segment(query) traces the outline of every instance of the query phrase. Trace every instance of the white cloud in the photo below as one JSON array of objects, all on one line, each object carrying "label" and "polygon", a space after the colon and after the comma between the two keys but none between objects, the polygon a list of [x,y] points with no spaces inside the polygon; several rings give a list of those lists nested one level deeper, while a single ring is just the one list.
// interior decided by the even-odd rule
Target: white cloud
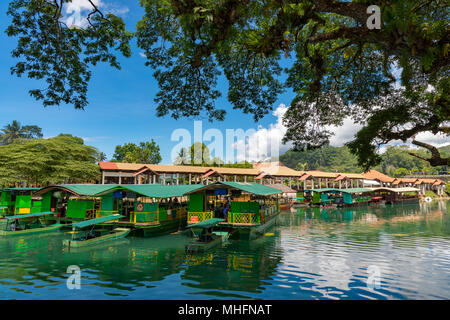
[{"label": "white cloud", "polygon": [[139,55],[143,58],[147,58],[146,54],[143,52],[139,52]]},{"label": "white cloud", "polygon": [[[75,26],[83,28],[88,26],[87,16],[93,9],[92,4],[87,0],[74,0],[65,4],[65,11],[64,9],[65,17],[64,22],[69,26]],[[129,11],[128,7],[118,4],[111,2],[106,3],[101,0],[92,0],[92,2],[103,14],[107,13],[111,13],[115,15],[123,15]]]},{"label": "white cloud", "polygon": [[330,145],[337,147],[343,146],[346,143],[352,140],[353,140],[355,133],[360,130],[362,126],[353,122],[350,118],[345,118],[343,122],[343,125],[338,127],[334,126],[333,127],[329,127],[329,130],[333,132],[334,134],[330,139]]},{"label": "white cloud", "polygon": [[[281,141],[287,130],[282,121],[284,115],[288,108],[285,104],[281,104],[273,111],[273,115],[277,118],[275,123],[271,123],[268,127],[264,127],[260,126],[245,138],[239,140],[233,144],[233,148],[237,150],[237,161],[261,161],[272,157],[276,157],[284,153],[292,147],[292,143],[282,144]],[[360,130],[362,126],[354,122],[349,117],[343,120],[343,125],[338,127],[329,127],[327,128],[335,134],[330,139],[330,146],[339,147],[352,140],[355,134]],[[416,136],[416,140],[431,144],[437,147],[441,147],[450,144],[450,138],[443,135],[435,135],[430,132],[422,132]],[[416,147],[411,144],[411,138],[405,143],[398,140],[391,141],[389,144],[381,146],[378,152],[383,154],[389,146],[406,144],[412,147]]]},{"label": "white cloud", "polygon": [[288,150],[291,146],[291,144],[282,145],[281,140],[286,132],[286,128],[282,122],[283,117],[288,108],[284,104],[280,104],[273,112],[273,115],[278,118],[275,123],[269,124],[268,128],[260,126],[254,131],[246,137],[237,141],[233,146],[237,151],[237,161],[241,161],[245,160],[250,161],[258,161],[267,159],[273,157],[277,157]]}]

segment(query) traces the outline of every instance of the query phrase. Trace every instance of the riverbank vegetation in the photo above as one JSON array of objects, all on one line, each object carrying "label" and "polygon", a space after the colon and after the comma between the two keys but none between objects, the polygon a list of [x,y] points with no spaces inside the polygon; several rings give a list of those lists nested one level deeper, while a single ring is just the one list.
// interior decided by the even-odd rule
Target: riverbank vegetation
[{"label": "riverbank vegetation", "polygon": [[131,57],[131,43],[134,37],[159,86],[155,99],[157,116],[170,116],[174,118],[207,116],[210,120],[225,120],[226,110],[217,103],[223,94],[221,76],[226,76],[227,98],[233,108],[252,115],[256,122],[270,112],[282,92],[291,91],[292,100],[284,118],[284,125],[288,128],[283,142],[292,142],[297,151],[327,146],[333,133],[327,127],[342,125],[346,118],[363,126],[349,144],[349,150],[357,156],[358,165],[366,169],[380,165],[384,159],[376,152],[378,147],[397,140],[406,141],[429,150],[431,154],[425,159],[433,166],[450,165],[450,157],[441,154],[435,146],[416,140],[421,131],[450,136],[448,121],[450,114],[449,103],[450,81],[448,75],[448,2],[440,0],[418,0],[378,1],[375,6],[371,0],[237,1],[233,0],[215,1],[204,0],[188,1],[142,0],[143,17],[137,24],[135,33],[128,31],[123,19],[90,1],[79,25],[68,25],[66,12],[71,1],[11,0],[7,14],[11,21],[6,33],[18,42],[11,55],[18,61],[11,68],[12,74],[38,80],[37,89],[29,90],[30,95],[45,106],[69,104],[81,110],[88,106],[88,84],[96,65],[102,61],[120,70],[119,56]]},{"label": "riverbank vegetation", "polygon": [[102,155],[95,147],[85,145],[82,138],[76,137],[69,134],[60,134],[58,136],[46,139],[42,138],[32,139],[19,138],[8,144],[0,146],[0,186],[41,186],[54,183],[70,183],[93,182],[97,181],[100,177],[100,172],[97,162]]},{"label": "riverbank vegetation", "polygon": [[[357,157],[350,152],[347,146],[339,147],[334,147],[328,146],[319,149],[303,151],[296,151],[290,150],[280,156],[280,160],[288,167],[299,170],[319,170],[331,172],[338,172],[359,173],[365,170],[358,165]],[[447,170],[444,166],[433,167],[427,162],[411,155],[411,153],[419,154],[424,157],[428,157],[428,151],[413,149],[405,145],[400,146],[393,146],[387,147],[385,152],[380,155],[381,159],[381,163],[373,168],[390,176],[395,177],[402,177],[406,175],[419,174],[436,174],[444,172]],[[450,156],[450,145],[438,149],[442,155]]]}]

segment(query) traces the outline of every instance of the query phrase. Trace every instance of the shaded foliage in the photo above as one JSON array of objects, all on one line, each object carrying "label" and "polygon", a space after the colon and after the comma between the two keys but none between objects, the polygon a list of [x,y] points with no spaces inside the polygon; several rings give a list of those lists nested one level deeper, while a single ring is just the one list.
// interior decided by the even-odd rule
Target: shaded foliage
[{"label": "shaded foliage", "polygon": [[141,142],[137,145],[133,143],[127,143],[123,145],[117,145],[113,157],[113,161],[129,163],[158,164],[162,159],[160,153],[160,148],[152,138],[151,142]]},{"label": "shaded foliage", "polygon": [[83,139],[65,134],[56,137],[47,139],[18,139],[9,145],[0,146],[0,186],[9,186],[17,184],[37,185],[44,186],[48,184],[94,182],[100,177],[100,171],[96,162],[99,154],[97,149],[83,144]]},{"label": "shaded foliage", "polygon": [[[295,96],[283,119],[287,129],[284,142],[291,141],[297,150],[311,149],[328,145],[331,133],[329,125],[341,125],[346,117],[364,126],[347,146],[358,158],[358,164],[366,169],[377,164],[382,160],[376,153],[378,147],[392,140],[408,140],[425,131],[450,135],[448,121],[450,117],[448,64],[449,60],[448,0],[381,0],[376,3],[381,11],[381,29],[368,29],[367,20],[373,13],[367,10],[372,0],[302,0],[298,1],[204,0],[171,1],[163,0],[141,0],[145,14],[136,27],[137,46],[144,51],[147,65],[154,69],[160,90],[156,95],[157,116],[198,117],[205,113],[210,120],[223,120],[226,112],[214,102],[222,95],[217,88],[219,78],[223,73],[228,82],[228,98],[234,108],[253,115],[256,122],[270,111],[279,94],[286,88],[293,90]],[[40,0],[12,0],[8,12],[13,21],[7,31],[8,35],[18,37],[18,44],[12,56],[23,59],[12,68],[13,73],[47,81],[47,89],[30,90],[30,94],[47,105],[67,103],[83,109],[87,103],[86,95],[91,66],[103,60],[115,67],[119,67],[114,51],[130,56],[129,41],[132,35],[126,31],[122,19],[110,14],[105,15],[93,5],[87,27],[76,28],[65,25],[61,12],[69,0],[52,1]],[[422,145],[431,151],[429,161],[433,166],[449,164],[450,158],[443,158],[434,148]],[[279,62],[291,63],[283,69]]]}]

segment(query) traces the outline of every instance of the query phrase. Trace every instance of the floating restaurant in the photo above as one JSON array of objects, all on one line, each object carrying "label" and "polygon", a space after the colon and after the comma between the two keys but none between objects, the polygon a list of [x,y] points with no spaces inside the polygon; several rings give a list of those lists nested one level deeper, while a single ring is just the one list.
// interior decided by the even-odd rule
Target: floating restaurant
[{"label": "floating restaurant", "polygon": [[201,252],[222,243],[228,239],[254,239],[264,234],[275,222],[281,210],[285,210],[292,206],[347,207],[414,202],[429,189],[442,196],[445,184],[441,179],[392,178],[374,170],[359,174],[353,173],[334,173],[318,171],[297,171],[276,163],[260,163],[251,168],[235,168],[108,163],[102,162],[100,166],[102,174],[102,184],[69,184],[53,185],[41,188],[6,188],[1,190],[0,205],[0,235],[30,234],[70,228],[69,237],[64,243],[67,247],[83,247],[128,236],[152,237],[180,231],[193,235],[194,239],[185,249],[191,252]]}]

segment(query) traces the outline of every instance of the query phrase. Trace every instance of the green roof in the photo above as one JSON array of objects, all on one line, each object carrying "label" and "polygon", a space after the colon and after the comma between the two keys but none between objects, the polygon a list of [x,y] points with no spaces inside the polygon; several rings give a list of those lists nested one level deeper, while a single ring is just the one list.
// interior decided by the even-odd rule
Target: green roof
[{"label": "green roof", "polygon": [[36,194],[43,194],[47,192],[56,190],[57,191],[65,191],[81,196],[94,196],[105,191],[119,187],[119,185],[109,184],[64,184],[60,185],[56,185],[45,187],[39,190]]},{"label": "green roof", "polygon": [[35,217],[47,215],[51,215],[54,213],[52,212],[41,212],[39,213],[22,214],[18,215],[10,216],[5,216],[4,218],[9,220],[16,219],[20,219],[32,217]]},{"label": "green roof", "polygon": [[211,219],[207,219],[197,223],[191,223],[187,226],[188,228],[192,227],[207,228],[213,227],[219,223],[225,221],[224,219],[217,218],[213,218]]},{"label": "green roof", "polygon": [[341,189],[341,192],[346,193],[357,193],[368,192],[372,191],[372,189],[366,188],[348,188],[346,189]]},{"label": "green roof", "polygon": [[11,188],[4,188],[0,190],[2,191],[31,191],[38,190],[41,188],[37,187],[15,187]]},{"label": "green roof", "polygon": [[189,192],[205,187],[203,184],[185,185],[172,185],[150,184],[142,184],[138,185],[120,185],[120,188],[134,192],[139,194],[143,196],[154,198],[162,198],[179,197],[184,195]]},{"label": "green roof", "polygon": [[72,224],[72,227],[79,228],[81,228],[93,225],[110,221],[120,219],[118,218],[122,218],[125,216],[118,214],[113,214],[111,215],[105,216],[97,218],[86,220]]},{"label": "green roof", "polygon": [[[252,182],[216,182],[209,185],[204,186],[194,191],[212,189],[217,189],[225,187],[229,187],[241,190],[250,193],[258,195],[263,195],[263,196],[282,193],[282,191],[268,186]],[[188,192],[193,194],[193,191]]]},{"label": "green roof", "polygon": [[341,189],[333,188],[319,188],[317,189],[312,189],[312,191],[320,193],[327,192],[342,192],[342,190]]}]

